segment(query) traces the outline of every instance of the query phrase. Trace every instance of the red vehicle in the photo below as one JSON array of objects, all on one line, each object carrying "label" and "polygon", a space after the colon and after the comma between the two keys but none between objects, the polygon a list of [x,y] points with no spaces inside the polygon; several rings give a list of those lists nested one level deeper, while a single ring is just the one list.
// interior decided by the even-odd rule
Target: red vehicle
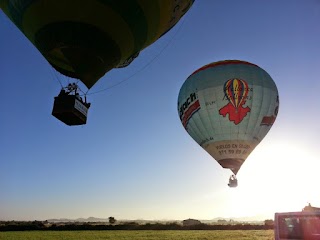
[{"label": "red vehicle", "polygon": [[313,211],[304,210],[300,212],[293,212],[275,213],[275,220],[274,224],[275,240],[320,240],[320,208],[319,210]]}]

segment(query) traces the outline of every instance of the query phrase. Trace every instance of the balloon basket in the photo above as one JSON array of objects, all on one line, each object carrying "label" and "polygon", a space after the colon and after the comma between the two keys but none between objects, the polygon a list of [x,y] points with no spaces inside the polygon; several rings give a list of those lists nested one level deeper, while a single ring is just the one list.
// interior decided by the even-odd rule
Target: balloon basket
[{"label": "balloon basket", "polygon": [[90,103],[85,103],[83,102],[74,95],[68,95],[64,96],[58,96],[54,98],[54,104],[52,112],[52,115],[67,125],[71,126],[82,125],[86,124],[87,120],[87,116],[88,110],[90,106]]}]

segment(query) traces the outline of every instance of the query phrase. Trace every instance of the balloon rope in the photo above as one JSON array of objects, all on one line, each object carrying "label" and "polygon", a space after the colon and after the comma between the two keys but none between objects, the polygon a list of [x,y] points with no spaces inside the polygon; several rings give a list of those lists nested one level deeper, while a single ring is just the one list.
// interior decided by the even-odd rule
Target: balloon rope
[{"label": "balloon rope", "polygon": [[62,89],[63,88],[64,88],[55,70],[51,68],[51,74],[53,77],[54,78],[58,81]]},{"label": "balloon rope", "polygon": [[159,53],[144,66],[140,69],[134,73],[130,76],[115,84],[103,89],[90,93],[88,93],[90,89],[86,92],[86,95],[91,95],[103,92],[110,89],[120,85],[121,84],[125,82],[130,79],[136,75],[141,72],[153,63],[164,51],[173,41],[176,36],[180,31],[181,30],[185,20],[185,18],[183,18],[181,23],[179,27],[176,32],[168,42]]}]

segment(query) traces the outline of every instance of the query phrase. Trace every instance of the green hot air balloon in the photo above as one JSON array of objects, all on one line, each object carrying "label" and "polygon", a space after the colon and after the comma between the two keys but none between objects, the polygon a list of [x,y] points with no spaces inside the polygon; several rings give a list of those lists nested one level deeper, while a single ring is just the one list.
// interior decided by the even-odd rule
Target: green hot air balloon
[{"label": "green hot air balloon", "polygon": [[230,169],[233,173],[229,180],[229,187],[237,187],[237,182],[236,175],[244,162],[249,155],[265,136],[268,132],[273,124],[277,116],[279,107],[279,100],[278,91],[275,83],[268,73],[258,66],[248,62],[236,60],[226,60],[212,63],[204,66],[197,70],[189,76],[180,89],[178,100],[178,110],[182,124],[191,137],[219,163],[224,168]]},{"label": "green hot air balloon", "polygon": [[[138,56],[139,52],[153,43],[172,28],[191,7],[194,0],[117,0],[0,0],[0,7],[11,20],[35,46],[52,66],[56,70],[62,74],[80,80],[89,89],[106,73],[112,69],[126,67]],[[78,113],[83,115],[87,111],[86,106],[78,106]],[[75,92],[75,85],[67,87],[68,93]]]}]

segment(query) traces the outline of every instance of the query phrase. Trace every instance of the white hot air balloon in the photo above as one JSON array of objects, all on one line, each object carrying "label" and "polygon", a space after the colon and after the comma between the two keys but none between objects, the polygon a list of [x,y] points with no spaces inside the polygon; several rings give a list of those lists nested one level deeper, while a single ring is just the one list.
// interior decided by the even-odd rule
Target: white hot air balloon
[{"label": "white hot air balloon", "polygon": [[230,169],[233,173],[229,180],[229,187],[237,187],[237,180],[236,175],[244,162],[249,155],[265,136],[268,132],[276,119],[279,107],[279,99],[277,87],[269,74],[258,66],[248,62],[236,60],[227,60],[212,63],[204,66],[197,70],[189,76],[180,89],[178,100],[178,110],[182,124],[191,137],[219,163],[224,168]]}]

